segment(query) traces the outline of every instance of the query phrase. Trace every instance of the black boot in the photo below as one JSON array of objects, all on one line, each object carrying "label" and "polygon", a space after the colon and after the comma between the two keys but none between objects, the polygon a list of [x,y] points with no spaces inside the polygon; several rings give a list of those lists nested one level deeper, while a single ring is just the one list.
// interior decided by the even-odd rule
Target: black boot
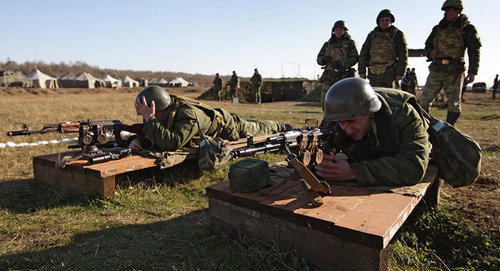
[{"label": "black boot", "polygon": [[460,112],[448,112],[447,115],[446,122],[453,126],[454,126],[455,123],[458,119],[460,115]]}]

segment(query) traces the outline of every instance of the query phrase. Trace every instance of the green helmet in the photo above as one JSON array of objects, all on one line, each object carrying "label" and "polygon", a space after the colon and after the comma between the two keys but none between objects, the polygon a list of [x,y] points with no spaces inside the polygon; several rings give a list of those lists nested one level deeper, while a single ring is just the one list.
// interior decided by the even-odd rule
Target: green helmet
[{"label": "green helmet", "polygon": [[395,18],[391,11],[389,9],[385,9],[381,11],[380,12],[378,15],[376,20],[376,24],[378,25],[381,18],[383,18],[387,17],[391,18],[391,23],[393,23],[395,22]]},{"label": "green helmet", "polygon": [[446,0],[443,4],[441,10],[445,10],[447,8],[454,8],[459,10],[463,10],[464,6],[463,1],[461,0]]},{"label": "green helmet", "polygon": [[335,22],[333,28],[332,27],[332,32],[333,32],[335,28],[340,27],[345,29],[345,31],[348,31],[347,25],[346,25],[345,21],[341,20],[339,20]]},{"label": "green helmet", "polygon": [[349,78],[343,79],[333,85],[326,94],[325,99],[325,108],[324,117],[330,121],[338,121],[347,119],[356,114],[367,112],[377,112],[381,107],[381,103],[374,91],[367,81],[358,77],[353,77]]},{"label": "green helmet", "polygon": [[150,106],[152,101],[154,100],[155,104],[155,109],[157,112],[163,110],[165,110],[171,103],[171,98],[165,89],[156,85],[152,85],[145,88],[137,94],[135,101],[142,101],[142,99],[143,95],[146,99],[147,104]]}]

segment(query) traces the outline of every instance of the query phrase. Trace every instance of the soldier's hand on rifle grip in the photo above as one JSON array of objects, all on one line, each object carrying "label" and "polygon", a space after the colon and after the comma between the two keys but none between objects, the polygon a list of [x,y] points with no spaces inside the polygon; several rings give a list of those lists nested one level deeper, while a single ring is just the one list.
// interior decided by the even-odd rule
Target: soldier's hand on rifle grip
[{"label": "soldier's hand on rifle grip", "polygon": [[151,117],[155,116],[155,102],[153,101],[151,101],[151,106],[148,106],[145,96],[143,96],[141,102],[138,101],[135,103],[136,111],[145,119],[143,120],[148,121]]},{"label": "soldier's hand on rifle grip", "polygon": [[356,179],[356,174],[348,162],[341,159],[335,156],[336,155],[332,152],[329,154],[324,154],[323,162],[315,167],[316,171],[316,174],[330,181],[337,181],[341,182]]}]

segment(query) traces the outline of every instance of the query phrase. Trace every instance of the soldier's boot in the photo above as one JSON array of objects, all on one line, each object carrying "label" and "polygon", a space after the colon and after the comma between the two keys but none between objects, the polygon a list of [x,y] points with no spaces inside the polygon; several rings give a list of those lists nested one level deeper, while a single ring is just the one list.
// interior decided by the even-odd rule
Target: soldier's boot
[{"label": "soldier's boot", "polygon": [[460,112],[448,112],[447,115],[446,122],[453,126],[454,126],[454,125],[458,119],[460,115]]}]

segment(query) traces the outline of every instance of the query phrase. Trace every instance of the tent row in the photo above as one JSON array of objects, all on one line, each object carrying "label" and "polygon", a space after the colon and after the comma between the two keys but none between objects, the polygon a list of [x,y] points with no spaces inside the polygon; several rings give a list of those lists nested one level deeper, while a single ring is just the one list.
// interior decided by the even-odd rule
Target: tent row
[{"label": "tent row", "polygon": [[154,78],[150,80],[142,79],[135,80],[126,75],[123,79],[115,78],[107,74],[102,78],[97,78],[90,74],[85,72],[77,73],[68,73],[62,76],[58,79],[45,74],[37,69],[25,78],[33,82],[33,87],[40,88],[57,88],[61,87],[68,88],[89,88],[89,89],[102,87],[113,88],[118,88],[125,87],[129,88],[153,85],[153,84],[162,86],[177,87],[185,87],[191,84],[182,78],[178,77],[170,81],[160,78],[158,79]]}]

